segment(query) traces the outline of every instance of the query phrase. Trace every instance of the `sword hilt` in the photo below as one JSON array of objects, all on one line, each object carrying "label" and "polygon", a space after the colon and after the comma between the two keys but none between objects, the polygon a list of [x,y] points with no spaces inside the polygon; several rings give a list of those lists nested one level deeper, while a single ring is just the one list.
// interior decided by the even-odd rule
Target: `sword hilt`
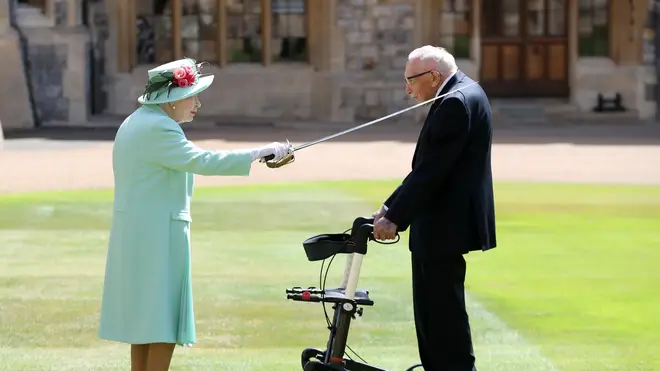
[{"label": "sword hilt", "polygon": [[[295,160],[294,152],[293,151],[286,156],[278,161],[273,162],[272,160],[275,158],[274,154],[271,154],[262,158],[263,162],[265,162],[268,167],[271,168],[278,168],[288,164],[294,162]],[[286,143],[289,143],[288,139]]]},{"label": "sword hilt", "polygon": [[295,161],[295,157],[293,152],[278,161],[272,161],[270,160],[274,159],[274,155],[269,155],[263,158],[265,163],[266,163],[267,167],[272,168],[278,168],[293,162]]}]

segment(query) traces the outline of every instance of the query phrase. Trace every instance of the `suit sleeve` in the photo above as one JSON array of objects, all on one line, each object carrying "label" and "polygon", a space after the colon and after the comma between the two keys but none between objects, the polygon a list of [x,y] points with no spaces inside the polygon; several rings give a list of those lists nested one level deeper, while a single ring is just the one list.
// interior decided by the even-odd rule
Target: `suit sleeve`
[{"label": "suit sleeve", "polygon": [[400,191],[404,182],[407,180],[410,175],[410,174],[403,180],[402,184],[399,185],[386,200],[384,203],[385,206],[389,208],[392,204],[396,198]]},{"label": "suit sleeve", "polygon": [[452,98],[444,101],[434,114],[433,129],[430,133],[431,137],[426,151],[413,169],[398,188],[385,217],[397,225],[401,230],[405,230],[409,226],[417,211],[430,201],[433,195],[447,178],[454,167],[466,144],[470,128],[469,116],[463,102],[457,98]]},{"label": "suit sleeve", "polygon": [[178,128],[173,128],[165,126],[155,126],[152,130],[149,140],[149,156],[152,161],[166,167],[180,171],[209,176],[246,176],[250,174],[252,159],[251,150],[213,151],[204,150],[200,148],[186,138],[183,132]]},{"label": "suit sleeve", "polygon": [[393,202],[396,198],[401,188],[401,186],[400,184],[386,200],[385,199],[384,205],[389,208],[391,206]]}]

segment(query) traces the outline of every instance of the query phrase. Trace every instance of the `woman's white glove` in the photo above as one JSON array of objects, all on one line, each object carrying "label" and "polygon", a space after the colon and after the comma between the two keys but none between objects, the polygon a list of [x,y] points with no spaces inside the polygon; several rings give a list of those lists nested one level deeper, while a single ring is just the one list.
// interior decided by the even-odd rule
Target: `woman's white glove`
[{"label": "woman's white glove", "polygon": [[273,161],[279,161],[283,158],[287,156],[288,154],[293,152],[293,148],[291,144],[287,143],[287,144],[276,142],[271,143],[271,144],[256,148],[252,152],[252,157],[253,161],[260,158],[260,162],[265,162],[263,158],[270,155],[274,155]]}]

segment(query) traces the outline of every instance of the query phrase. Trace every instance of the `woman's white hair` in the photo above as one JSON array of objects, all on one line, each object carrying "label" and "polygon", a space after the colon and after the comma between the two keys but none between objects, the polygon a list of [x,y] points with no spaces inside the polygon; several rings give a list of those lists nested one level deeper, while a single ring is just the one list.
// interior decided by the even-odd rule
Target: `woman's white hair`
[{"label": "woman's white hair", "polygon": [[455,59],[452,54],[442,47],[437,47],[429,45],[425,45],[414,50],[409,54],[408,59],[409,61],[418,60],[422,62],[428,69],[436,69],[442,73],[452,73],[456,72],[458,68]]}]

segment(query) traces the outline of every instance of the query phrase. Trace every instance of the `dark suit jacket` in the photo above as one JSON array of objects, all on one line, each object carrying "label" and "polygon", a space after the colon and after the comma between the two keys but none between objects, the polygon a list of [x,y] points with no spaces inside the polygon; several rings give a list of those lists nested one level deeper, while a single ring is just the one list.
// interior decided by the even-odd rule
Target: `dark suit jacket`
[{"label": "dark suit jacket", "polygon": [[[487,97],[480,85],[476,84],[433,101],[419,136],[412,162],[412,170],[384,204],[389,208],[384,217],[398,225],[399,230],[410,230],[410,251],[430,257],[462,254],[477,250],[485,251],[496,247],[495,217],[491,163],[492,127],[491,108]],[[459,70],[442,89],[441,94],[466,86],[474,81]]]}]

